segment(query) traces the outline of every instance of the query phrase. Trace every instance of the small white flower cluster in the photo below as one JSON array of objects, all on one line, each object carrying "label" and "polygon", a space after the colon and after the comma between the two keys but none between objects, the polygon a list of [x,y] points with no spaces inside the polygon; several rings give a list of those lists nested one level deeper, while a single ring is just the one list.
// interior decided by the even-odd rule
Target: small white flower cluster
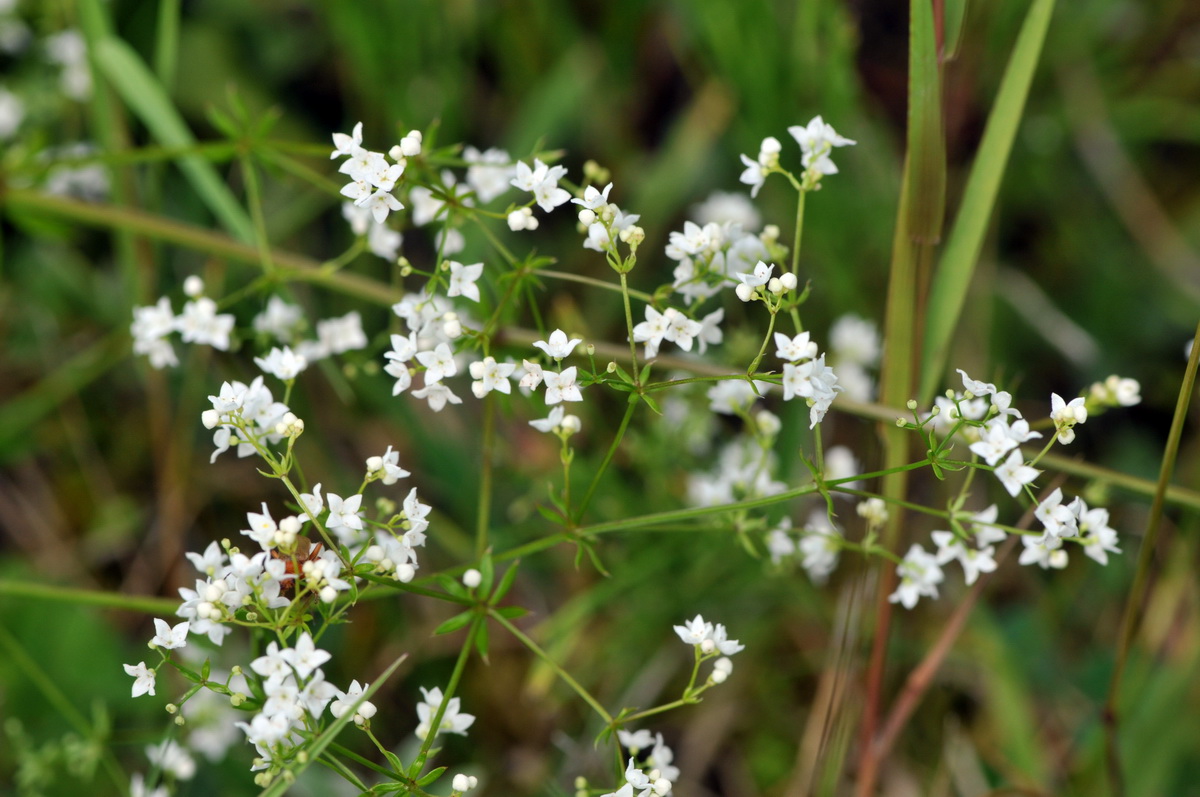
[{"label": "small white flower cluster", "polygon": [[[640,759],[640,768],[649,782],[656,785],[664,779],[670,787],[679,780],[680,770],[673,764],[674,754],[671,748],[665,744],[661,733],[657,733],[652,736],[648,730],[643,729],[636,731],[618,730],[618,740],[629,752],[631,762]],[[627,785],[633,786],[634,778],[630,778],[627,771]],[[669,794],[669,790],[654,792],[658,794]]]},{"label": "small white flower cluster", "polygon": [[[569,192],[558,186],[558,181],[566,176],[566,167],[561,165],[548,166],[539,159],[535,159],[533,168],[523,162],[517,162],[515,174],[510,180],[510,184],[520,190],[532,193],[535,202],[543,211],[548,213],[569,201],[571,197]],[[508,217],[509,228],[515,231],[536,229],[538,224],[529,207],[513,211]]]},{"label": "small white flower cluster", "polygon": [[776,355],[785,362],[782,383],[785,401],[797,396],[805,398],[810,409],[810,430],[822,421],[838,392],[842,390],[838,384],[838,377],[831,368],[825,364],[825,354],[817,355],[817,345],[810,340],[808,331],[790,338],[782,333],[775,333]]},{"label": "small white flower cluster", "polygon": [[155,305],[134,308],[134,318],[130,328],[134,341],[134,353],[148,355],[152,367],[158,369],[177,366],[178,360],[173,347],[167,338],[172,332],[179,332],[183,342],[209,345],[220,350],[228,350],[235,319],[231,314],[218,314],[216,303],[203,295],[203,282],[191,276],[185,285],[185,291],[191,298],[184,306],[180,315],[176,316],[167,297],[161,297]]},{"label": "small white flower cluster", "polygon": [[646,233],[635,224],[641,219],[639,214],[627,214],[608,199],[612,186],[610,181],[602,191],[590,185],[585,188],[583,197],[569,200],[581,207],[577,217],[580,224],[587,234],[583,244],[584,248],[603,253],[616,253],[615,238],[635,249],[644,239]]},{"label": "small white flower cluster", "polygon": [[776,495],[786,490],[786,484],[775,479],[774,475],[778,468],[778,458],[774,451],[764,447],[751,436],[741,436],[731,441],[723,447],[712,470],[707,473],[689,473],[687,486],[689,503],[698,507],[728,504],[735,501]]},{"label": "small white flower cluster", "polygon": [[1041,502],[1035,510],[1036,517],[1044,525],[1042,537],[1022,536],[1024,549],[1019,559],[1020,565],[1036,564],[1043,568],[1063,569],[1068,563],[1067,553],[1062,548],[1063,539],[1075,539],[1082,545],[1086,555],[1102,565],[1106,565],[1108,552],[1119,553],[1117,532],[1109,526],[1109,512],[1103,508],[1090,508],[1078,495],[1068,504],[1064,505],[1061,489],[1056,489]]},{"label": "small white flower cluster", "polygon": [[308,724],[318,719],[332,700],[340,694],[336,687],[327,681],[320,667],[331,658],[331,654],[317,647],[307,630],[297,639],[294,647],[281,648],[274,640],[268,644],[265,654],[251,662],[250,667],[262,680],[261,684],[265,698],[260,710],[249,722],[242,721],[235,723],[258,752],[250,771],[265,770],[283,764],[293,749],[306,741],[302,731],[308,730]]},{"label": "small white flower cluster", "polygon": [[631,756],[625,774],[626,782],[616,791],[601,795],[601,797],[657,797],[670,794],[672,790],[672,784],[670,780],[664,777],[653,778],[654,770],[648,774],[636,766],[634,759]]},{"label": "small white flower cluster", "polygon": [[341,194],[352,200],[355,205],[370,211],[376,223],[383,224],[390,212],[398,211],[405,207],[392,194],[407,165],[407,158],[420,154],[422,138],[420,131],[412,131],[404,137],[399,145],[392,147],[387,156],[382,153],[365,149],[362,145],[362,122],[355,125],[351,135],[333,133],[334,150],[331,154],[331,159],[343,156],[347,158],[339,168],[339,172],[345,174],[352,181],[341,188]]},{"label": "small white flower cluster", "polygon": [[797,288],[798,280],[794,273],[784,272],[778,277],[773,277],[774,264],[769,265],[760,259],[751,271],[734,273],[739,283],[735,290],[737,296],[743,303],[758,300],[768,301],[768,297],[779,297]]},{"label": "small white flower cluster", "polygon": [[721,623],[715,624],[706,621],[698,613],[691,621],[687,621],[682,625],[673,626],[674,631],[684,643],[695,647],[698,661],[704,661],[715,657],[714,667],[709,679],[712,684],[719,684],[724,682],[732,672],[732,662],[728,657],[745,649],[737,640],[728,639],[725,627]]},{"label": "small white flower cluster", "polygon": [[701,224],[691,221],[685,221],[682,232],[671,231],[665,251],[667,257],[679,263],[674,269],[672,288],[683,297],[688,305],[713,297],[736,281],[735,273],[753,271],[757,262],[772,258],[771,250],[779,233],[778,227],[770,226],[760,235],[745,231],[741,223],[735,220],[712,221]]},{"label": "small white flower cluster", "polygon": [[1089,389],[1089,397],[1097,406],[1104,407],[1122,406],[1127,407],[1139,404],[1141,400],[1139,382],[1131,378],[1123,378],[1116,375],[1111,375],[1102,382],[1095,382]]},{"label": "small white flower cluster", "polygon": [[376,572],[406,583],[412,580],[419,565],[416,549],[424,546],[429,525],[427,518],[431,510],[430,506],[420,502],[415,486],[409,492],[404,499],[401,512],[387,527],[376,530],[373,543],[366,550],[362,558],[375,564]]},{"label": "small white flower cluster", "polygon": [[[440,688],[436,687],[431,690],[419,687],[425,699],[416,705],[419,723],[414,733],[422,740],[426,739],[432,728],[432,724],[444,700],[444,696]],[[455,697],[447,701],[440,722],[433,735],[444,732],[465,735],[467,730],[475,722],[475,716],[461,712],[460,698]]]},{"label": "small white flower cluster", "polygon": [[[787,131],[796,141],[802,150],[802,163],[805,168],[804,185],[810,190],[817,187],[822,176],[837,173],[838,169],[830,157],[833,148],[851,145],[856,143],[837,134],[833,127],[823,121],[822,117],[816,116],[805,126],[790,126]],[[774,137],[767,137],[762,141],[757,158],[753,160],[745,155],[740,156],[745,168],[739,179],[744,184],[751,186],[751,196],[755,197],[769,175],[780,170],[779,157],[783,145]]]},{"label": "small white flower cluster", "polygon": [[801,566],[812,581],[818,585],[824,584],[837,566],[841,548],[842,531],[831,522],[826,511],[821,509],[812,511],[800,535],[798,543],[792,536],[792,520],[786,517],[767,534],[767,548],[773,562],[777,564],[784,560],[798,554],[801,559]]},{"label": "small white flower cluster", "polygon": [[[220,646],[232,629],[227,624],[239,610],[250,609],[258,613],[288,606],[291,600],[282,594],[284,582],[290,579],[285,559],[271,557],[265,549],[249,557],[235,550],[228,555],[213,541],[203,554],[187,553],[187,557],[205,578],[195,580],[195,589],[180,588],[179,593],[183,601],[176,611],[177,616],[188,620],[190,634],[206,635],[213,644]],[[262,515],[247,513],[252,526],[262,526]],[[259,532],[258,528],[242,532],[249,536]]]},{"label": "small white flower cluster", "polygon": [[669,307],[661,313],[648,304],[645,308],[645,321],[639,323],[633,327],[633,341],[645,344],[645,357],[650,359],[655,357],[663,340],[675,343],[680,349],[691,352],[694,341],[698,341],[698,352],[704,354],[708,346],[721,343],[723,334],[719,326],[724,317],[724,309],[720,308],[698,321],[692,319],[685,312]]},{"label": "small white flower cluster", "polygon": [[206,429],[215,429],[213,440],[215,448],[209,462],[215,462],[216,458],[237,442],[237,456],[244,457],[257,453],[256,445],[276,444],[287,436],[299,433],[303,428],[303,422],[294,415],[285,404],[273,400],[272,392],[264,385],[261,374],[248,385],[238,381],[224,382],[218,395],[209,396],[212,408],[203,412],[200,418]]}]

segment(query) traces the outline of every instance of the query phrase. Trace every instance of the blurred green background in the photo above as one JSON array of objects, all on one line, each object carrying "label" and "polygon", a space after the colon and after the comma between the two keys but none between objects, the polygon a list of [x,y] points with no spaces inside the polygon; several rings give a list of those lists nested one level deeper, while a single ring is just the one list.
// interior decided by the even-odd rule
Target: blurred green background
[{"label": "blurred green background", "polygon": [[[671,278],[662,245],[712,190],[735,190],[741,154],[819,114],[859,146],[838,152],[840,171],[809,201],[801,268],[814,287],[803,317],[819,341],[835,318],[851,312],[881,323],[903,152],[908,31],[903,3],[730,0],[547,2],[71,2],[22,0],[12,12],[35,36],[24,52],[0,55],[0,81],[26,100],[28,117],[0,160],[0,192],[38,177],[45,147],[95,141],[113,172],[112,203],[215,229],[217,225],[169,157],[134,167],[117,154],[155,142],[101,79],[90,102],[66,100],[39,44],[48,34],[104,20],[155,68],[199,141],[223,139],[210,111],[280,114],[270,138],[315,146],[300,161],[328,179],[337,177],[323,153],[331,134],[364,121],[367,142],[383,150],[410,128],[435,129],[437,142],[504,147],[516,157],[559,148],[574,180],[590,158],[613,170],[613,200],[640,217],[648,236],[633,284],[647,291]],[[1086,0],[1056,10],[951,362],[1011,389],[1032,417],[1046,413],[1051,390],[1069,396],[1113,372],[1141,380],[1144,404],[1089,422],[1072,452],[1120,472],[1154,479],[1200,303],[1200,9],[1189,3]],[[252,280],[254,267],[4,203],[0,303],[0,578],[168,598],[194,577],[182,554],[241,529],[246,510],[283,498],[232,457],[209,466],[207,436],[196,421],[221,379],[250,375],[250,357],[190,350],[180,371],[154,374],[128,352],[131,312],[200,273],[218,297]],[[819,685],[829,678],[860,679],[868,640],[862,630],[843,640],[842,610],[863,619],[862,564],[844,556],[841,573],[824,590],[743,553],[730,534],[618,534],[599,546],[609,579],[559,549],[526,561],[514,600],[533,609],[536,637],[610,708],[649,704],[680,688],[687,661],[669,627],[700,611],[747,644],[732,678],[700,706],[669,714],[656,726],[676,749],[684,795],[805,795],[807,778],[849,784],[854,759],[835,738],[816,761],[799,743],[825,726]],[[886,766],[882,794],[982,794],[1017,786],[1029,794],[1099,794],[1104,780],[1099,715],[1149,499],[1116,489],[1106,491],[1125,552],[1103,569],[1078,555],[1067,572],[1046,574],[1004,565]],[[160,680],[159,697],[131,701],[121,664],[145,658],[150,616],[12,593],[0,596],[0,785],[10,793],[118,793],[106,771],[71,739],[110,725],[109,748],[129,771],[147,768],[141,752],[168,726],[169,679]],[[467,410],[435,419],[391,398],[386,380],[366,377],[381,347],[302,379],[292,406],[320,434],[305,438],[308,473],[338,478],[393,443],[436,513],[426,568],[454,565],[470,555],[478,420]],[[1196,514],[1170,509],[1144,623],[1125,682],[1123,750],[1131,794],[1193,794],[1200,779]],[[464,708],[480,717],[469,738],[448,743],[444,762],[482,776],[485,794],[568,794],[577,774],[608,784],[585,707],[496,628],[491,663],[472,662],[463,691]],[[397,744],[411,740],[418,686],[443,682],[458,640],[429,637],[445,608],[405,595],[361,607],[332,640],[345,654],[327,669],[332,680],[369,679],[403,650],[414,655],[378,700],[377,735]],[[944,95],[951,215],[1027,3],[968,3],[960,39],[947,43]],[[333,192],[321,192],[277,164],[256,161],[273,245],[322,261],[351,243]],[[681,505],[684,461],[669,434],[639,421],[595,510],[605,518]],[[528,430],[522,409],[507,427],[496,501],[498,549],[548,533],[534,509],[557,466],[555,450]],[[888,683],[893,695],[963,594],[955,573],[943,597],[895,618]],[[596,340],[622,341],[619,303],[555,285],[545,320]],[[611,278],[563,214],[540,230],[536,245],[565,271]],[[206,766],[179,794],[251,794],[249,745],[237,744],[225,764]],[[600,398],[577,444],[585,474],[603,455],[621,403]],[[838,415],[826,441],[853,444],[872,468],[873,424]],[[770,180],[757,200],[766,220],[790,232],[793,202],[782,181]],[[300,286],[296,292],[314,318],[360,307],[351,299]],[[851,747],[856,704],[853,685],[831,728]],[[1187,438],[1176,481],[1195,487],[1200,450]],[[218,151],[213,159],[239,198],[246,191],[245,173]],[[382,262],[365,255],[351,268],[387,284],[392,278]],[[386,328],[387,307],[364,309],[369,334]],[[417,231],[404,244],[414,261],[432,249]],[[258,297],[232,309],[244,325],[261,306]],[[178,15],[177,48],[161,25]],[[730,340],[730,363],[750,345]],[[295,793],[329,793],[311,781]]]}]

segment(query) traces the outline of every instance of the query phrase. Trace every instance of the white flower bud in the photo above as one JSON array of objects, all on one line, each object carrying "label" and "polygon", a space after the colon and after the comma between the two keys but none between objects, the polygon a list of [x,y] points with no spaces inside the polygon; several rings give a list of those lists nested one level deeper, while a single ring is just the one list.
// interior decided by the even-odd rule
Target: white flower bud
[{"label": "white flower bud", "polygon": [[735,291],[736,294],[739,299],[744,302],[750,302],[754,295],[754,289],[745,283],[741,283],[736,286]]},{"label": "white flower bud", "polygon": [[478,782],[477,777],[465,775],[460,773],[455,775],[452,781],[452,787],[455,791],[464,792],[476,787]]},{"label": "white flower bud", "polygon": [[423,137],[422,133],[418,130],[412,130],[401,141],[399,146],[403,155],[407,157],[414,157],[420,154]]},{"label": "white flower bud", "polygon": [[366,465],[367,473],[370,474],[377,472],[383,468],[383,458],[378,455],[369,457],[366,461]]},{"label": "white flower bud", "polygon": [[660,796],[668,794],[672,790],[672,785],[670,781],[664,778],[658,778],[653,783],[652,787],[655,794]]},{"label": "white flower bud", "polygon": [[578,214],[578,221],[586,228],[596,220],[596,215],[594,211],[587,208],[582,208]]},{"label": "white flower bud", "polygon": [[581,430],[581,420],[575,415],[569,414],[564,416],[560,424],[561,431],[567,436],[577,433]]},{"label": "white flower bud", "polygon": [[462,579],[463,584],[470,589],[473,589],[479,586],[482,580],[482,575],[477,569],[471,568],[464,572]]},{"label": "white flower bud", "polygon": [[727,675],[732,673],[733,667],[732,660],[728,657],[721,657],[714,662],[714,672],[718,671],[723,672]]},{"label": "white flower bud", "polygon": [[778,277],[772,277],[767,284],[767,289],[773,294],[777,296],[782,294],[785,290],[781,281]]},{"label": "white flower bud", "polygon": [[797,276],[793,273],[789,272],[785,272],[779,278],[786,291],[791,291],[796,289],[798,284]]},{"label": "white flower bud", "polygon": [[411,564],[405,563],[395,567],[395,576],[397,580],[403,583],[411,582],[415,575],[415,569]]},{"label": "white flower bud", "polygon": [[716,648],[715,642],[710,637],[703,640],[700,646],[701,652],[706,655],[712,653]]},{"label": "white flower bud", "polygon": [[336,600],[337,592],[332,586],[326,585],[319,592],[319,597],[322,602],[327,604],[332,603]]},{"label": "white flower bud", "polygon": [[183,290],[186,295],[191,298],[197,298],[203,295],[204,291],[204,283],[202,279],[195,275],[190,275],[185,280],[183,284]]},{"label": "white flower bud", "polygon": [[461,322],[454,318],[443,323],[442,331],[445,335],[452,339],[460,338],[463,333]]},{"label": "white flower bud", "polygon": [[724,670],[714,669],[710,676],[710,680],[715,684],[721,684],[728,678],[728,674]]},{"label": "white flower bud", "polygon": [[214,429],[220,422],[220,417],[218,412],[214,409],[204,410],[201,416],[202,424],[208,429]]}]

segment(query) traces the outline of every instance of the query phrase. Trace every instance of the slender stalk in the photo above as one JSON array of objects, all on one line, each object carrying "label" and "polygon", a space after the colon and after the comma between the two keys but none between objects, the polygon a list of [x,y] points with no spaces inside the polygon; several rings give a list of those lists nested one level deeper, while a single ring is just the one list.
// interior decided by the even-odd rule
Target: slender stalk
[{"label": "slender stalk", "polygon": [[475,557],[481,559],[487,547],[487,538],[491,512],[491,505],[493,486],[493,474],[495,451],[495,404],[494,397],[489,396],[485,402],[482,434],[483,438],[481,446],[480,481],[476,527]]},{"label": "slender stalk", "polygon": [[1116,659],[1105,704],[1103,719],[1105,730],[1107,768],[1110,788],[1113,794],[1119,797],[1126,792],[1118,747],[1118,702],[1120,687],[1134,637],[1139,627],[1148,588],[1148,581],[1166,498],[1167,486],[1173,473],[1183,429],[1191,402],[1200,358],[1200,325],[1198,325],[1177,402],[1171,427],[1163,454],[1157,488],[1153,500],[1145,534],[1142,541],[1134,580],[1131,586],[1123,615]]},{"label": "slender stalk", "polygon": [[589,504],[601,479],[611,462],[624,436],[637,405],[637,401],[629,401],[624,415],[618,429],[606,454],[595,474],[575,514],[576,523],[581,519]]},{"label": "slender stalk", "polygon": [[600,703],[569,674],[530,638],[522,632],[507,619],[493,609],[489,609],[489,616],[500,624],[530,650],[541,659],[583,700],[602,718],[606,725],[611,726],[613,722],[613,718]]},{"label": "slender stalk", "polygon": [[[602,280],[586,276],[546,269],[538,269],[535,273],[539,276],[543,276],[559,280],[579,283],[605,290],[618,292],[622,290],[621,286]],[[628,289],[629,296],[637,298],[649,304],[653,301],[653,296],[642,291]]]}]

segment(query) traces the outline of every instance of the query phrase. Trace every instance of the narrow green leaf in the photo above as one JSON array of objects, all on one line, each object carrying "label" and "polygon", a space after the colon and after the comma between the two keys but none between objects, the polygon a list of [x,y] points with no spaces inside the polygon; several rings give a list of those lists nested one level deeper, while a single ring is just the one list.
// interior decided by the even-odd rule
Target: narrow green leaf
[{"label": "narrow green leaf", "polygon": [[497,613],[507,619],[514,619],[525,616],[529,614],[529,610],[523,607],[517,606],[507,606],[496,609]]},{"label": "narrow green leaf", "polygon": [[440,624],[433,632],[435,636],[451,633],[464,627],[470,623],[473,616],[473,611],[466,611],[454,616]]},{"label": "narrow green leaf", "polygon": [[475,629],[474,642],[477,652],[486,664],[488,661],[488,652],[489,638],[488,629],[486,624],[481,624]]},{"label": "narrow green leaf", "polygon": [[943,374],[953,334],[960,316],[1007,162],[1009,157],[1054,7],[1054,0],[1034,0],[1027,14],[1003,77],[966,185],[962,202],[935,275],[927,308],[927,320],[919,395],[923,404],[931,398]]},{"label": "narrow green leaf", "polygon": [[[160,84],[135,51],[123,41],[109,36],[97,43],[95,56],[97,64],[128,106],[146,126],[158,142],[165,147],[186,148],[196,145],[195,139]],[[179,166],[200,197],[227,231],[235,238],[245,243],[254,242],[253,226],[248,215],[208,161],[196,154],[178,158]]]},{"label": "narrow green leaf", "polygon": [[491,603],[494,604],[501,600],[507,593],[514,582],[520,561],[521,560],[517,560],[507,569],[501,578],[500,582],[492,596]]},{"label": "narrow green leaf", "polygon": [[418,781],[418,785],[422,787],[428,786],[437,780],[448,768],[444,766],[440,766],[432,770]]}]

